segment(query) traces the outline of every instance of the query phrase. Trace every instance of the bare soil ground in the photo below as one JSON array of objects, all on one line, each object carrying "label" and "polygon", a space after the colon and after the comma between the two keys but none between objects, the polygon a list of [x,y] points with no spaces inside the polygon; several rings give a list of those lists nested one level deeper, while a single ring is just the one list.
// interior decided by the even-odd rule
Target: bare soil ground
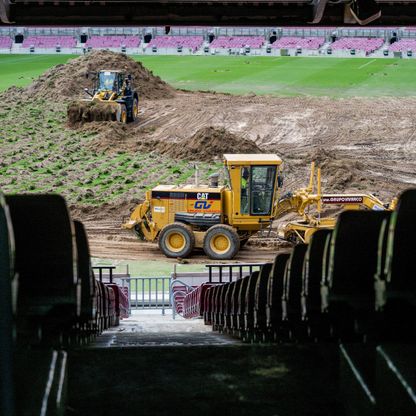
[{"label": "bare soil ground", "polygon": [[[2,155],[0,162],[0,187],[7,192],[60,192],[68,199],[74,217],[82,220],[88,229],[93,256],[128,259],[164,259],[155,244],[142,243],[120,227],[130,210],[144,195],[145,189],[161,181],[180,183],[192,181],[192,161],[199,161],[205,177],[219,166],[223,153],[248,153],[267,152],[280,154],[285,163],[285,181],[283,193],[306,185],[310,161],[316,161],[323,170],[323,191],[328,192],[361,192],[374,193],[387,203],[403,189],[416,186],[416,98],[360,98],[334,99],[322,97],[291,97],[285,98],[249,95],[243,96],[209,93],[176,91],[138,63],[123,55],[105,51],[90,54],[53,68],[25,89],[12,88],[1,94],[0,117],[3,121],[4,140],[0,135]],[[128,125],[107,121],[68,125],[64,106],[81,96],[87,71],[121,68],[133,74],[140,92],[140,113],[137,121]],[[235,260],[260,261],[270,259],[283,244],[274,240],[253,239]],[[13,116],[14,105],[23,107],[28,115],[22,120]],[[191,261],[207,261],[204,256],[196,254]],[[152,164],[151,173],[146,166]]]},{"label": "bare soil ground", "polygon": [[[325,192],[370,192],[388,202],[403,189],[414,186],[416,182],[416,122],[414,118],[416,99],[366,99],[362,98],[339,100],[327,98],[301,98],[243,97],[217,94],[177,92],[175,98],[142,101],[139,122],[122,128],[122,139],[117,141],[117,148],[133,152],[152,147],[158,152],[168,148],[176,148],[175,157],[181,158],[183,153],[187,159],[201,160],[221,157],[223,152],[230,151],[227,140],[218,140],[214,147],[210,142],[209,152],[204,146],[193,146],[194,155],[189,153],[189,146],[183,145],[186,140],[206,128],[224,129],[242,140],[233,144],[234,152],[247,152],[246,140],[253,142],[262,151],[280,154],[285,162],[285,192],[306,184],[310,161],[315,161],[323,168],[323,184]],[[93,254],[100,257],[114,256],[133,259],[148,258],[162,258],[156,245],[138,242],[135,238],[118,228],[123,216],[128,213],[127,206],[112,213],[112,221],[96,222],[96,216],[82,218],[86,223],[92,244]],[[242,251],[235,260],[242,261],[258,261],[271,259],[280,243],[264,243],[255,241]],[[94,146],[111,145],[111,137],[104,135],[95,137]],[[204,261],[204,256],[195,255],[191,261]]]}]

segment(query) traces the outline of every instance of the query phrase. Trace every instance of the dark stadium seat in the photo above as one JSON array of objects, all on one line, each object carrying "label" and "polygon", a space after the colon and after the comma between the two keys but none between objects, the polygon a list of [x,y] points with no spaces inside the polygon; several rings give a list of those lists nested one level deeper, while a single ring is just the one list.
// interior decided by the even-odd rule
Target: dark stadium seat
[{"label": "dark stadium seat", "polygon": [[416,190],[407,190],[400,196],[396,211],[392,214],[389,225],[386,258],[384,273],[386,280],[385,303],[382,307],[383,320],[382,325],[384,329],[388,334],[387,338],[398,341],[416,341],[416,265],[414,256],[416,252],[416,241],[414,237],[416,229]]},{"label": "dark stadium seat", "polygon": [[76,266],[76,257],[74,229],[65,201],[62,197],[55,195],[15,195],[6,197],[10,212],[15,237],[16,251],[16,271],[19,276],[18,317],[18,336],[30,337],[34,342],[40,341],[45,342],[48,337],[54,338],[57,343],[62,332],[73,325],[78,315],[78,308],[80,304]]},{"label": "dark stadium seat", "polygon": [[218,295],[219,285],[215,285],[210,291],[210,300],[209,304],[208,321],[209,321],[211,325],[213,325],[214,319],[214,313],[216,301],[217,293]]},{"label": "dark stadium seat", "polygon": [[237,321],[239,306],[238,300],[241,287],[243,283],[243,278],[239,278],[236,282],[233,288],[233,290],[231,296],[231,300],[230,321],[230,327],[229,331],[232,335],[236,331],[238,326]]},{"label": "dark stadium seat", "polygon": [[321,338],[327,335],[326,327],[321,308],[321,286],[324,250],[326,242],[330,240],[332,231],[323,229],[315,232],[312,237],[307,249],[305,256],[302,278],[301,304],[302,308],[302,319],[306,324],[308,328],[308,334],[313,339]]},{"label": "dark stadium seat", "polygon": [[213,317],[213,329],[216,330],[220,330],[220,319],[221,307],[224,291],[225,284],[219,284],[218,287],[214,300]]},{"label": "dark stadium seat", "polygon": [[94,301],[95,295],[95,280],[91,265],[90,255],[88,241],[85,229],[82,223],[74,220],[77,251],[78,276],[81,286],[81,299],[79,323],[80,330],[87,338],[93,331],[93,321],[96,313]]},{"label": "dark stadium seat", "polygon": [[228,282],[222,285],[221,284],[220,295],[218,305],[217,326],[218,330],[221,332],[223,331],[224,323],[224,315],[225,309],[226,295],[230,282]]},{"label": "dark stadium seat", "polygon": [[204,299],[204,303],[205,307],[204,306],[203,316],[205,325],[211,325],[211,318],[212,300],[214,292],[214,286],[211,286],[205,293]]},{"label": "dark stadium seat", "polygon": [[14,322],[14,306],[13,298],[15,298],[17,289],[17,279],[14,273],[14,265],[13,261],[14,255],[14,240],[12,227],[7,205],[2,194],[0,192],[0,415],[6,415],[13,414],[13,367],[13,344]]},{"label": "dark stadium seat", "polygon": [[287,264],[283,284],[282,309],[282,317],[283,325],[289,338],[295,337],[295,339],[300,339],[305,338],[305,333],[306,325],[302,324],[301,292],[302,288],[302,275],[305,256],[307,248],[307,244],[298,244],[294,247]]},{"label": "dark stadium seat", "polygon": [[[248,283],[246,289],[245,295],[243,301],[245,303],[244,310],[244,315],[243,326],[239,328],[243,331],[243,340],[248,342],[253,339],[254,331],[254,307],[256,286],[261,272],[259,271],[254,271],[248,278]],[[266,266],[265,274],[267,272],[268,265],[263,265],[262,269]]]},{"label": "dark stadium seat", "polygon": [[328,312],[334,336],[346,340],[360,339],[374,330],[375,314],[374,277],[377,265],[378,238],[383,220],[389,217],[390,212],[384,211],[345,211],[339,217],[331,239],[331,244],[329,256],[329,271],[324,284],[328,289]]},{"label": "dark stadium seat", "polygon": [[283,284],[284,274],[287,262],[289,258],[290,254],[286,253],[283,253],[276,256],[272,268],[267,290],[267,303],[266,307],[267,325],[268,333],[266,339],[274,341],[277,340],[278,333],[282,322],[282,312],[281,305],[282,307]]},{"label": "dark stadium seat", "polygon": [[223,332],[227,332],[226,333],[230,332],[231,326],[231,317],[232,301],[232,297],[235,285],[238,282],[234,281],[227,286],[227,289],[225,295],[225,303],[223,309],[223,319],[222,317]]},{"label": "dark stadium seat", "polygon": [[273,264],[269,263],[262,266],[260,271],[255,290],[254,304],[253,313],[254,339],[257,341],[261,341],[263,340],[267,325],[266,307],[267,301],[267,289]]},{"label": "dark stadium seat", "polygon": [[245,303],[245,298],[250,276],[246,276],[241,279],[242,281],[239,289],[237,303],[238,305],[236,317],[236,326],[234,334],[240,338],[242,338],[244,334],[244,330],[243,332],[245,321],[244,323]]}]

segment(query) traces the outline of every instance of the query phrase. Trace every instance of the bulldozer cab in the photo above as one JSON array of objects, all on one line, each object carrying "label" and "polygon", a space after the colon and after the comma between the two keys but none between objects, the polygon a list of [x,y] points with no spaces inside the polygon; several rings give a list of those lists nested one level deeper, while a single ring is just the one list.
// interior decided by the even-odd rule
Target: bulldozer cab
[{"label": "bulldozer cab", "polygon": [[106,91],[110,91],[118,93],[122,89],[124,81],[125,75],[123,72],[117,71],[104,70],[99,72],[98,76],[98,80],[97,91],[99,92]]},{"label": "bulldozer cab", "polygon": [[226,154],[224,157],[224,162],[230,185],[232,198],[229,201],[228,217],[233,219],[232,223],[238,223],[243,220],[246,222],[251,219],[253,223],[258,223],[263,220],[268,221],[273,217],[273,209],[277,191],[280,183],[280,166],[283,162],[277,155],[271,154],[259,155],[261,154]]}]

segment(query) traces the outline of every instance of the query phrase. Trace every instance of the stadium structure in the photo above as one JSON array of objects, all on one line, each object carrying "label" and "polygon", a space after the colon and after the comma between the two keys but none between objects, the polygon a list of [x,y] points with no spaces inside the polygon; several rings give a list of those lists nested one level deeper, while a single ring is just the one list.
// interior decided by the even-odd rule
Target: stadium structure
[{"label": "stadium structure", "polygon": [[260,56],[315,56],[338,57],[413,58],[416,54],[416,27],[411,26],[407,27],[392,26],[388,27],[312,27],[308,26],[290,27],[215,27],[203,26],[109,27],[57,27],[53,28],[8,26],[0,28],[0,54],[57,54],[81,54],[98,49],[103,49],[135,55],[237,55]]}]

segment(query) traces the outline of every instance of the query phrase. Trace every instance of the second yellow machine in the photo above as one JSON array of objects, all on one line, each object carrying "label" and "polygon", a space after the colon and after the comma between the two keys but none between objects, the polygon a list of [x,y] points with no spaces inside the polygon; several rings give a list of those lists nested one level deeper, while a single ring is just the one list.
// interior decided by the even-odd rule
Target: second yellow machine
[{"label": "second yellow machine", "polygon": [[274,217],[275,203],[280,182],[280,166],[283,162],[276,154],[224,154],[224,161],[227,186],[218,186],[218,176],[213,175],[209,186],[188,185],[181,187],[170,185],[159,185],[146,193],[146,200],[135,208],[124,228],[134,229],[139,237],[148,241],[158,241],[161,250],[167,257],[188,257],[194,248],[202,248],[209,258],[223,260],[233,258],[252,234],[270,225]]},{"label": "second yellow machine", "polygon": [[167,257],[188,257],[194,248],[202,248],[210,259],[225,260],[232,259],[253,233],[272,225],[273,220],[277,219],[290,212],[297,214],[298,220],[288,222],[282,230],[282,238],[294,242],[308,243],[313,233],[322,228],[333,229],[336,223],[336,217],[321,217],[322,206],[340,205],[341,210],[379,210],[394,209],[395,201],[386,205],[374,195],[362,193],[352,194],[330,194],[321,192],[321,172],[318,168],[315,176],[315,166],[313,162],[308,186],[279,196],[282,185],[281,160],[276,154],[224,154],[225,186],[218,186],[218,175],[212,175],[210,186],[196,185],[178,187],[173,185],[160,185],[147,192],[145,201],[135,208],[124,228],[134,230],[141,239],[148,241],[158,241],[161,250]]}]

